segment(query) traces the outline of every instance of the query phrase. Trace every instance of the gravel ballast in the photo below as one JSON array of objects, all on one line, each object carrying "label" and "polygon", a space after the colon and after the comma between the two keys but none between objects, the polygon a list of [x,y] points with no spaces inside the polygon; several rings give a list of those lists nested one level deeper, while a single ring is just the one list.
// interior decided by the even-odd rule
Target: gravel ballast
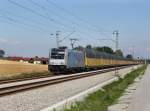
[{"label": "gravel ballast", "polygon": [[[47,86],[40,88],[27,91],[11,95],[2,97],[0,97],[0,111],[38,111],[45,108],[57,103],[61,101],[77,94],[92,87],[110,79],[114,77],[114,71],[110,72],[102,74],[84,78],[70,81],[54,85]],[[119,74],[123,75],[128,73],[130,72],[132,68],[131,67],[129,68],[121,69],[119,72]]]}]

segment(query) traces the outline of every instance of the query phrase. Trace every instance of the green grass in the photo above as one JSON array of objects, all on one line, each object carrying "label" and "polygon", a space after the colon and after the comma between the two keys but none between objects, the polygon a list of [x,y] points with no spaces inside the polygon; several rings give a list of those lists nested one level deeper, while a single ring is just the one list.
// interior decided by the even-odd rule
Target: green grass
[{"label": "green grass", "polygon": [[81,102],[77,102],[68,109],[64,109],[64,111],[107,111],[108,106],[112,105],[112,104],[116,103],[119,97],[122,96],[122,95],[124,91],[128,86],[134,82],[135,78],[142,74],[144,74],[145,70],[147,66],[145,65],[140,68],[135,70],[128,74],[122,79],[120,78],[119,80],[112,83],[103,87],[103,90],[99,90],[94,93],[91,94],[82,101]]}]

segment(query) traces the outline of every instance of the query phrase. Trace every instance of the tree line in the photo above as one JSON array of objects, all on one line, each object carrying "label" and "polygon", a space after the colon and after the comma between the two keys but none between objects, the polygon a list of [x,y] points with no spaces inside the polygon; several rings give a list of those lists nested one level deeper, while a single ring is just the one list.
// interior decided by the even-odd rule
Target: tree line
[{"label": "tree line", "polygon": [[0,49],[0,57],[4,57],[5,53],[5,51]]},{"label": "tree line", "polygon": [[[104,52],[110,54],[116,55],[117,56],[124,57],[124,54],[122,50],[120,49],[119,49],[115,51],[111,48],[107,46],[101,46],[103,47],[96,46],[98,47],[92,47],[91,45],[87,45],[86,47],[79,46],[74,49],[78,50],[89,49],[95,50],[100,52]],[[133,58],[132,54],[127,54],[125,57],[129,59],[133,59]]]},{"label": "tree line", "polygon": [[[99,47],[101,46],[94,47],[90,46],[92,45],[88,45],[85,47],[79,46],[73,49],[79,50],[90,49],[95,50],[100,52],[104,52],[110,54],[116,55],[117,56],[124,57],[123,51],[120,49],[119,49],[116,51],[115,51],[111,48],[107,46],[106,46]],[[5,51],[1,49],[0,50],[0,57],[4,57],[5,55]],[[133,59],[133,58],[132,54],[127,54],[125,57],[129,59]]]}]

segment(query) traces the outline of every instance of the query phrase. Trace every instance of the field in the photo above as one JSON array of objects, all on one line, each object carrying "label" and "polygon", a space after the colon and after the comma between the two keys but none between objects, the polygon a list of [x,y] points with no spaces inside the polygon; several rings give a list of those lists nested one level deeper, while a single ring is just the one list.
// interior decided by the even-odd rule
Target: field
[{"label": "field", "polygon": [[26,75],[25,74],[29,76],[29,74],[34,74],[32,73],[37,74],[35,73],[39,74],[38,73],[48,72],[48,68],[47,67],[49,66],[45,65],[37,65],[28,63],[24,63],[12,61],[4,60],[0,60],[0,79],[2,78],[6,78],[14,76]]}]

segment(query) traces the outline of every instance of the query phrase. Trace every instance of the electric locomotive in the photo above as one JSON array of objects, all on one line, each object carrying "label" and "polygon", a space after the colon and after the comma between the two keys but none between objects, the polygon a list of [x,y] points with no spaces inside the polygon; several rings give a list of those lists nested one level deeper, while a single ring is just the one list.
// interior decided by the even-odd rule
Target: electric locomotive
[{"label": "electric locomotive", "polygon": [[84,64],[85,63],[84,60],[84,53],[81,51],[73,50],[69,49],[66,47],[60,47],[58,48],[52,48],[49,55],[49,62],[48,69],[53,72],[60,72],[65,71],[80,70],[84,68],[85,67]]}]

